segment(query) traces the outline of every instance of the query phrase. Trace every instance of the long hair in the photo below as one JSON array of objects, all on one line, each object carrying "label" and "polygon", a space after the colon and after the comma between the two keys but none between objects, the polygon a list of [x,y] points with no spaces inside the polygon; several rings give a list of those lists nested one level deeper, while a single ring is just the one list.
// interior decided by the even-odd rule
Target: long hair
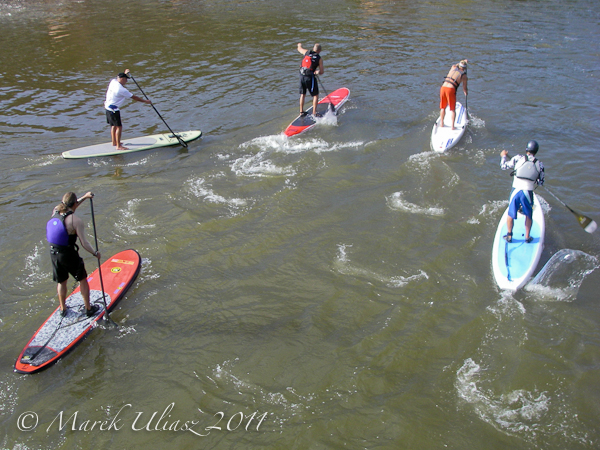
[{"label": "long hair", "polygon": [[71,192],[67,192],[62,198],[62,202],[55,207],[55,209],[58,213],[63,214],[65,213],[76,204],[77,200],[77,197],[75,193]]}]

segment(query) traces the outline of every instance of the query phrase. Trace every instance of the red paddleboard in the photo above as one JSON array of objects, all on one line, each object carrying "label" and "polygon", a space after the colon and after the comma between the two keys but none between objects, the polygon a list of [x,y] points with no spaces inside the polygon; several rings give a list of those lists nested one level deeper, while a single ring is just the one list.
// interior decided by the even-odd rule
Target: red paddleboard
[{"label": "red paddleboard", "polygon": [[[335,113],[348,100],[350,93],[349,89],[345,88],[339,88],[320,100],[317,106],[317,114],[325,115],[332,105],[333,105]],[[312,106],[306,111],[308,115],[300,115],[288,126],[284,132],[285,136],[292,136],[305,131],[313,127],[318,123],[312,113]]]},{"label": "red paddleboard", "polygon": [[[66,300],[68,311],[65,317],[61,317],[60,306],[56,309],[35,333],[18,357],[14,367],[15,372],[27,374],[35,373],[48,367],[65,355],[83,340],[105,314],[104,304],[99,275],[97,269],[87,278],[90,289],[90,302],[101,307],[95,316],[87,317],[79,286],[73,292]],[[140,270],[141,259],[136,250],[127,250],[116,254],[101,265],[103,283],[105,292],[105,301],[109,312],[113,309],[134,281]]]}]

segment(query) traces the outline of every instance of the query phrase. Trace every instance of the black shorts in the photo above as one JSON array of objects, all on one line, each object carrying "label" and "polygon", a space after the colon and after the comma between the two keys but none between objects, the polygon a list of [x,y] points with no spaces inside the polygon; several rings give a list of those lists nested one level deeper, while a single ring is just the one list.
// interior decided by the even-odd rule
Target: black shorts
[{"label": "black shorts", "polygon": [[118,127],[122,127],[120,112],[121,111],[112,112],[114,111],[106,110],[106,114],[107,122],[109,125]]},{"label": "black shorts", "polygon": [[50,251],[53,270],[53,280],[58,283],[61,283],[67,280],[70,274],[78,281],[85,279],[87,275],[83,259],[79,256],[78,251],[74,248],[70,248],[66,250],[57,250],[51,246]]},{"label": "black shorts", "polygon": [[307,90],[311,96],[318,96],[319,92],[317,80],[314,75],[300,75],[300,85],[299,92],[301,95],[306,94]]}]

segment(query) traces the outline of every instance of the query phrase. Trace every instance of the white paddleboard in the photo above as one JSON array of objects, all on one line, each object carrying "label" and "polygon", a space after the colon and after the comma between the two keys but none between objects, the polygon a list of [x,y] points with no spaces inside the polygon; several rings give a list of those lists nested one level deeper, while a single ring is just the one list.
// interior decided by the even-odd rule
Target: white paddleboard
[{"label": "white paddleboard", "polygon": [[544,245],[545,227],[544,215],[538,197],[534,194],[532,225],[530,236],[534,238],[531,243],[525,243],[525,215],[517,213],[517,218],[514,222],[512,243],[506,242],[503,236],[507,234],[507,227],[508,207],[504,212],[498,226],[494,240],[492,255],[492,267],[495,280],[501,289],[516,291],[525,285],[533,274],[539,262]]},{"label": "white paddleboard", "polygon": [[[63,158],[68,159],[74,159],[95,157],[119,155],[162,147],[170,146],[179,144],[179,140],[171,133],[159,134],[123,140],[123,146],[128,148],[128,150],[118,150],[110,143],[106,143],[88,146],[67,151],[62,153]],[[188,142],[198,138],[203,134],[200,130],[175,133],[185,142]]]},{"label": "white paddleboard", "polygon": [[439,126],[440,121],[439,116],[433,127],[431,137],[431,148],[437,152],[443,152],[452,148],[459,142],[463,135],[468,124],[467,112],[461,103],[457,101],[455,109],[455,129],[451,130],[451,113],[448,106],[446,108],[443,127]]}]

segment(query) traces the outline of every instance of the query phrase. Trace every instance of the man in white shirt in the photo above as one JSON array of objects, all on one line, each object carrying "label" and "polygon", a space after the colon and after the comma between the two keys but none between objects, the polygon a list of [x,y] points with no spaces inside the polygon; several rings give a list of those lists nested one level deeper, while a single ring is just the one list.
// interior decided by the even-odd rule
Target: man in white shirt
[{"label": "man in white shirt", "polygon": [[119,73],[117,77],[111,80],[106,93],[106,99],[104,104],[106,112],[107,122],[111,127],[111,136],[112,144],[118,150],[129,150],[125,147],[121,143],[122,125],[120,113],[120,109],[129,98],[148,104],[152,102],[132,94],[124,87],[128,80],[129,69],[126,69],[124,73]]},{"label": "man in white shirt", "polygon": [[530,235],[532,221],[533,191],[536,185],[543,185],[545,178],[544,166],[536,157],[539,147],[538,143],[534,139],[528,142],[525,155],[517,155],[507,161],[508,151],[504,149],[501,153],[501,170],[514,169],[511,174],[514,178],[509,205],[509,211],[507,219],[507,233],[504,237],[507,242],[512,242],[514,220],[516,219],[518,210],[521,209],[526,218],[525,225],[526,229],[525,242],[530,243],[533,239]]}]

